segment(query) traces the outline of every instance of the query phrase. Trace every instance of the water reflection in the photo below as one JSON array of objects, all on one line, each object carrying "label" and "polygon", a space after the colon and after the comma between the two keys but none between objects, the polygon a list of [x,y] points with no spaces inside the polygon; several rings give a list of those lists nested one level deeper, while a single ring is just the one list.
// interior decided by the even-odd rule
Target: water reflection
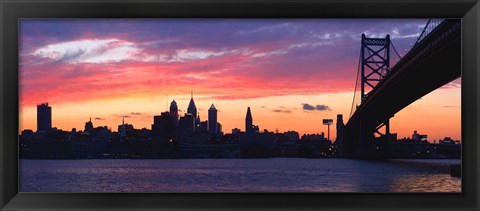
[{"label": "water reflection", "polygon": [[397,178],[396,178],[391,185],[392,192],[461,192],[461,178],[453,178],[448,175],[442,175],[444,174],[440,175],[406,176]]},{"label": "water reflection", "polygon": [[20,192],[27,192],[461,192],[461,179],[450,177],[448,170],[450,165],[454,163],[460,163],[460,160],[438,160],[432,161],[410,160],[376,161],[341,159],[272,158],[274,159],[209,159],[151,160],[20,160]]}]

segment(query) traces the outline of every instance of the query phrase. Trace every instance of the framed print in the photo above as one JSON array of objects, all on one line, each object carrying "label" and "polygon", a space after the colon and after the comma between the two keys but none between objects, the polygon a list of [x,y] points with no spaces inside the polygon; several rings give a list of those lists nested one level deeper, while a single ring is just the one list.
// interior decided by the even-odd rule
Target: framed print
[{"label": "framed print", "polygon": [[479,1],[338,1],[263,1],[259,2],[209,1],[96,1],[3,1],[1,5],[1,113],[1,210],[56,209],[74,210],[83,209],[195,209],[248,210],[252,209],[373,210],[478,210],[478,204],[478,97]]}]

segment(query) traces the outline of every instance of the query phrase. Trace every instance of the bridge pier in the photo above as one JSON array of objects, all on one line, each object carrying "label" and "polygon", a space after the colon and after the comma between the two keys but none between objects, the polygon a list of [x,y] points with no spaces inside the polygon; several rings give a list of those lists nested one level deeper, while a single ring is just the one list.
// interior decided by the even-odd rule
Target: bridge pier
[{"label": "bridge pier", "polygon": [[358,144],[355,148],[353,153],[350,157],[366,159],[373,159],[384,158],[388,157],[389,148],[390,141],[389,137],[390,135],[389,130],[389,126],[386,126],[387,133],[379,137],[380,138],[375,137],[375,132],[376,134],[378,128],[374,130],[370,128],[376,128],[371,126],[372,124],[368,120],[364,120],[360,122],[360,129],[358,137]]},{"label": "bridge pier", "polygon": [[372,145],[374,142],[374,137],[373,133],[368,133],[366,130],[366,126],[365,128],[362,124],[361,128],[358,142],[358,146],[357,146],[355,151],[353,155],[353,157],[360,158],[366,158],[371,156],[370,153],[372,146]]}]

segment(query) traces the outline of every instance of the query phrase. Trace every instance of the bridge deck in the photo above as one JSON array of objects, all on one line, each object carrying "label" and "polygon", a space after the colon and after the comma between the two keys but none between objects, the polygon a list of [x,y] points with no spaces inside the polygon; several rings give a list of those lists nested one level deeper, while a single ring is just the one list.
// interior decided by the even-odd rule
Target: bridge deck
[{"label": "bridge deck", "polygon": [[354,154],[363,146],[368,144],[368,139],[370,139],[376,127],[402,109],[428,93],[460,77],[461,73],[461,53],[460,30],[460,20],[446,20],[433,31],[409,52],[393,67],[391,72],[372,90],[362,104],[355,112],[345,126],[345,134],[342,142],[344,154],[348,156]]}]

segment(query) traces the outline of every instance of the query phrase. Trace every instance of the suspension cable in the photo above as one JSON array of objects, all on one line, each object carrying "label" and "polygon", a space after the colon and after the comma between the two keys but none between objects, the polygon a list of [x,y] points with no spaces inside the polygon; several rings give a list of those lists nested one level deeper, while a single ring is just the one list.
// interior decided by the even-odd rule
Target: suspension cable
[{"label": "suspension cable", "polygon": [[415,46],[423,37],[427,30],[429,25],[432,20],[433,19],[429,19],[426,24],[421,33],[417,39],[414,45]]},{"label": "suspension cable", "polygon": [[353,113],[353,110],[355,102],[356,93],[358,82],[359,75],[360,71],[361,62],[362,58],[361,59],[362,51],[363,50],[361,47],[360,51],[358,63],[356,79],[355,87],[354,92],[351,108],[350,115],[350,119]]},{"label": "suspension cable", "polygon": [[390,45],[393,47],[394,51],[399,58],[399,59],[403,59],[402,58],[397,51],[393,43],[394,42],[390,42]]}]

